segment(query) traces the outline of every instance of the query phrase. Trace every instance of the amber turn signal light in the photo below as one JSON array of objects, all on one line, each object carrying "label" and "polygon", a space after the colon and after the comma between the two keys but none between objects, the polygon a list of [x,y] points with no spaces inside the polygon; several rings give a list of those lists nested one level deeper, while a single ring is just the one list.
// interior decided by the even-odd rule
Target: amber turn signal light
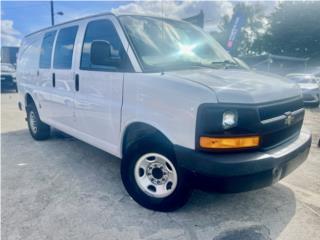
[{"label": "amber turn signal light", "polygon": [[260,137],[258,136],[246,136],[244,137],[200,137],[200,147],[208,149],[228,149],[247,148],[255,147],[259,146],[260,141]]}]

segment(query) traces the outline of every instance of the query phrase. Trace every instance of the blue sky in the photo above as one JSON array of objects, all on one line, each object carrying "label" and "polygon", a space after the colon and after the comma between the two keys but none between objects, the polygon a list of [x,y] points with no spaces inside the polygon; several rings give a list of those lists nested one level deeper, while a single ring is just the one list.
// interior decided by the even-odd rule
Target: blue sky
[{"label": "blue sky", "polygon": [[[225,0],[223,1],[208,1],[195,0],[191,1],[54,1],[54,7],[55,13],[59,12],[63,12],[64,16],[55,15],[55,24],[82,17],[110,11],[117,13],[134,13],[152,15],[158,15],[179,18],[189,17],[199,13],[202,10],[205,16],[205,30],[216,30],[221,17],[227,15],[231,16],[233,12],[234,1]],[[6,46],[19,45],[20,41],[25,35],[46,27],[51,26],[50,7],[50,1],[1,1],[1,45]],[[268,2],[260,1],[266,9],[274,8],[274,2]]]},{"label": "blue sky", "polygon": [[[37,30],[51,25],[50,10],[50,1],[2,1],[1,4],[2,9],[1,14],[1,20],[13,21],[13,27],[16,31],[20,33],[17,37],[21,37],[29,33]],[[55,12],[63,11],[64,15],[63,16],[55,15],[55,23],[64,22],[76,18],[88,15],[90,15],[102,12],[106,12],[119,7],[121,5],[129,4],[128,2],[116,1],[101,1],[97,2],[81,1],[55,1],[54,4]]]},{"label": "blue sky", "polygon": [[[228,14],[232,14],[233,4],[231,1],[202,1],[196,0],[194,1],[54,1],[54,7],[56,13],[61,11],[65,14],[63,16],[55,15],[55,22],[59,23],[85,16],[111,11],[115,13],[135,13],[153,15],[158,15],[162,14],[165,16],[179,18],[188,17],[197,14],[202,10],[205,12],[205,17],[208,21],[207,27],[215,27],[223,15]],[[1,1],[1,41],[3,46],[19,45],[20,41],[25,35],[51,25],[50,10],[50,1]]]}]

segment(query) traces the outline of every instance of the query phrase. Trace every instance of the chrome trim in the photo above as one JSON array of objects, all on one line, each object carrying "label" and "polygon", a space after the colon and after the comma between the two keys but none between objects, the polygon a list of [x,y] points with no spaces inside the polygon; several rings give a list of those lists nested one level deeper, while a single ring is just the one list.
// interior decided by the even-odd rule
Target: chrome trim
[{"label": "chrome trim", "polygon": [[[287,112],[279,116],[268,119],[261,121],[261,124],[265,125],[268,124],[284,120],[287,118]],[[298,115],[304,112],[304,108],[300,108],[302,109],[299,109],[290,113],[292,114],[290,115],[294,116]]]}]

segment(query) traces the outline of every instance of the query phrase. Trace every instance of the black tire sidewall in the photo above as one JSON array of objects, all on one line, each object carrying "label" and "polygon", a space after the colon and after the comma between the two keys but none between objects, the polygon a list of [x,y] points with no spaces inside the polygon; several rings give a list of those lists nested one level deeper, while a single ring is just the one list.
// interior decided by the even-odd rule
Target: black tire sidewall
[{"label": "black tire sidewall", "polygon": [[[168,211],[172,211],[183,206],[187,201],[189,197],[190,193],[190,188],[187,184],[186,178],[187,174],[183,169],[179,168],[175,160],[175,155],[173,149],[171,149],[170,145],[164,143],[156,140],[152,137],[147,137],[142,139],[135,143],[130,146],[122,161],[121,168],[121,175],[123,183],[130,196],[137,202],[144,207],[154,210],[167,212]],[[143,192],[137,184],[135,179],[134,174],[135,165],[139,158],[148,153],[157,153],[165,156],[171,161],[175,168],[178,176],[178,180],[177,185],[175,189],[172,194],[164,198],[155,198],[150,196]]]},{"label": "black tire sidewall", "polygon": [[[27,106],[27,119],[29,131],[32,137],[36,140],[44,140],[50,137],[50,127],[41,121],[37,110],[34,104],[31,104]],[[33,112],[36,119],[37,131],[38,132],[33,132],[31,128],[30,120],[30,116],[31,112]]]},{"label": "black tire sidewall", "polygon": [[[36,137],[38,132],[39,132],[39,117],[37,112],[34,106],[35,105],[31,105],[27,107],[27,113],[28,125],[30,133],[33,137]],[[30,121],[30,116],[32,112],[33,112],[36,118],[37,131],[36,133],[32,131],[31,125],[30,123],[31,119]]]}]

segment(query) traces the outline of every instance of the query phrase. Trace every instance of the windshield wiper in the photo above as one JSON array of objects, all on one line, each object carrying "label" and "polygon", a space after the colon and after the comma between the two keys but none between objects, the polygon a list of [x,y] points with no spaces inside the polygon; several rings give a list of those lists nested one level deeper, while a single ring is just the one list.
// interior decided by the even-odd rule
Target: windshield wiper
[{"label": "windshield wiper", "polygon": [[223,67],[227,69],[232,68],[241,68],[240,65],[237,64],[237,63],[227,60],[223,61],[214,61],[210,63],[213,65],[223,65]]},{"label": "windshield wiper", "polygon": [[170,68],[177,68],[194,67],[211,68],[215,68],[214,66],[201,63],[202,62],[185,61],[175,61],[167,63],[166,63],[159,66],[160,68],[164,70]]}]

